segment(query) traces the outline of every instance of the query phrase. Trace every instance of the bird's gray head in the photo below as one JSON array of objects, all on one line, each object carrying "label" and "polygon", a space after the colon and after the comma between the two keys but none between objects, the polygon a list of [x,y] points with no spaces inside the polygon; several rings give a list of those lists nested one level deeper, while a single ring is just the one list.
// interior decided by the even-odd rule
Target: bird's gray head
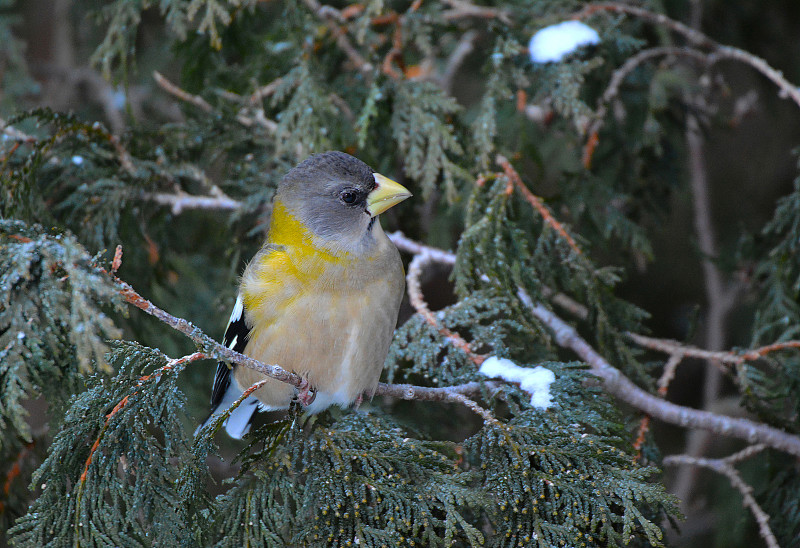
[{"label": "bird's gray head", "polygon": [[279,184],[275,202],[281,204],[316,236],[328,242],[337,242],[337,247],[352,248],[368,243],[377,215],[411,195],[404,187],[373,171],[367,164],[348,154],[336,151],[313,155],[288,172]]}]

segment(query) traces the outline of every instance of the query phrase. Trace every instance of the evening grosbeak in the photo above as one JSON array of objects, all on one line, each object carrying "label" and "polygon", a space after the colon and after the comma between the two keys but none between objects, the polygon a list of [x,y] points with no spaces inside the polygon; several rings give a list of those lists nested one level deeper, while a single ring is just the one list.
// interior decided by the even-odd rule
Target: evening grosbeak
[{"label": "evening grosbeak", "polygon": [[[376,216],[411,196],[405,187],[377,173],[361,161],[340,151],[313,155],[288,172],[278,185],[266,242],[245,269],[239,287],[239,293],[224,336],[224,345],[267,364],[276,364],[303,377],[313,389],[313,396],[301,391],[300,398],[309,413],[317,413],[333,405],[347,407],[374,393],[390,344],[404,290],[404,271],[398,251],[384,232]],[[225,427],[230,437],[241,438],[248,430],[255,409],[270,411],[287,409],[298,391],[294,386],[269,378],[266,384],[246,399],[228,418]],[[246,389],[266,376],[248,368],[218,363],[211,400],[212,413],[208,420],[227,409]]]}]

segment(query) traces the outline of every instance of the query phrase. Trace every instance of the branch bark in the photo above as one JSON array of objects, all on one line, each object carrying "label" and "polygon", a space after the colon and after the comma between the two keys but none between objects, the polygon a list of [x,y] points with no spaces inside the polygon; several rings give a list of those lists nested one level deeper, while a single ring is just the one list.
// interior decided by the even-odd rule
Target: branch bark
[{"label": "branch bark", "polygon": [[657,397],[641,389],[610,364],[600,355],[570,326],[540,303],[533,303],[521,288],[519,295],[522,302],[527,305],[534,315],[552,330],[556,342],[561,346],[572,350],[588,364],[592,373],[602,379],[604,389],[618,399],[660,420],[686,428],[695,428],[709,431],[721,435],[739,438],[751,443],[762,443],[768,446],[800,457],[800,438],[778,429],[746,419],[730,417],[677,405]]},{"label": "branch bark", "polygon": [[760,507],[752,494],[753,489],[741,477],[732,464],[750,457],[764,449],[764,445],[758,444],[723,459],[710,459],[697,457],[689,455],[673,455],[665,457],[663,461],[663,465],[685,465],[710,469],[727,477],[731,484],[742,496],[743,505],[750,510],[759,526],[759,533],[769,548],[780,548],[777,540],[769,525],[770,516]]},{"label": "branch bark", "polygon": [[[303,387],[304,379],[300,376],[287,371],[278,365],[264,364],[229,348],[215,341],[201,330],[186,320],[173,316],[140,295],[128,284],[118,278],[113,278],[120,288],[120,293],[126,301],[185,335],[199,347],[204,358],[220,360],[255,370],[262,374],[299,388]],[[472,382],[456,386],[432,388],[405,384],[393,384],[379,383],[374,395],[382,395],[407,400],[419,400],[461,403],[482,417],[485,422],[498,423],[488,410],[484,409],[467,396],[480,395],[484,390],[497,391],[501,384],[496,382]],[[197,353],[192,356],[201,355]]]}]

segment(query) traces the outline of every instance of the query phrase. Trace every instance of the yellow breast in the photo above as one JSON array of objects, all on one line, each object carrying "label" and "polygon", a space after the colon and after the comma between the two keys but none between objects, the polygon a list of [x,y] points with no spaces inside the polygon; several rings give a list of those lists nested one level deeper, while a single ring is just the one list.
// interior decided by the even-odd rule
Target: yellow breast
[{"label": "yellow breast", "polygon": [[[306,377],[317,390],[320,403],[347,405],[363,392],[372,390],[377,382],[394,328],[404,283],[402,264],[396,251],[377,223],[374,229],[378,244],[368,258],[347,252],[333,252],[320,243],[316,237],[280,204],[276,204],[267,245],[254,258],[245,270],[241,285],[246,320],[251,330],[245,353],[266,363],[274,363]],[[294,391],[287,385],[275,381],[254,394],[267,406],[276,409],[287,407]],[[249,370],[236,370],[237,383],[244,389],[263,377]]]}]

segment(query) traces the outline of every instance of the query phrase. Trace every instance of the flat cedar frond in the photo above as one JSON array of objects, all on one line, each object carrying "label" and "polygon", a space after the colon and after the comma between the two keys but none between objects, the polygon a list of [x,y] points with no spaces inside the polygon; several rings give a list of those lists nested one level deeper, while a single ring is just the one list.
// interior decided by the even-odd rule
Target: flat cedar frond
[{"label": "flat cedar frond", "polygon": [[[663,516],[675,511],[674,504],[661,485],[650,481],[657,470],[640,467],[625,449],[631,447],[619,436],[626,436],[618,415],[605,397],[597,390],[587,391],[581,387],[581,369],[551,364],[558,372],[554,404],[546,410],[531,409],[521,397],[522,408],[517,408],[512,419],[501,427],[489,425],[465,442],[481,472],[482,485],[494,499],[489,515],[496,530],[489,545],[511,547],[520,545],[548,547],[555,545],[617,546],[627,544],[634,537],[656,546],[663,543],[662,534],[657,524]],[[579,416],[572,412],[580,407]]]},{"label": "flat cedar frond", "polygon": [[311,153],[329,150],[331,142],[326,131],[317,131],[321,127],[332,127],[335,119],[335,110],[326,91],[316,80],[316,75],[304,64],[284,77],[284,91],[276,93],[274,102],[280,101],[285,94],[291,96],[281,110],[281,116],[276,129],[277,142],[281,144],[277,152],[285,154],[293,154],[298,162]]},{"label": "flat cedar frond", "polygon": [[372,546],[414,543],[427,546],[449,546],[455,540],[474,547],[483,544],[483,534],[472,523],[474,510],[480,507],[483,498],[469,486],[472,475],[462,472],[456,464],[454,447],[407,437],[400,428],[384,418],[352,412],[331,424],[315,424],[307,434],[297,427],[290,428],[284,447],[276,451],[257,469],[247,473],[242,484],[227,495],[218,509],[225,533],[219,546],[238,546],[265,541],[311,546],[347,546],[357,543]]},{"label": "flat cedar frond", "polygon": [[391,127],[400,152],[405,156],[405,167],[408,174],[419,182],[423,190],[423,195],[427,197],[434,188],[439,177],[443,177],[445,190],[449,200],[453,200],[457,194],[455,179],[463,176],[463,170],[457,166],[457,158],[464,152],[455,134],[454,122],[449,119],[461,110],[454,99],[445,95],[440,88],[428,83],[409,81],[396,85],[393,96],[394,100]]},{"label": "flat cedar frond", "polygon": [[[774,216],[763,229],[763,235],[769,239],[770,247],[767,260],[760,264],[755,274],[760,281],[759,288],[761,297],[755,317],[755,327],[752,340],[754,347],[770,341],[785,341],[800,338],[800,267],[796,259],[800,254],[800,177],[794,181],[793,191],[778,202]],[[798,432],[797,420],[800,409],[800,400],[797,396],[800,390],[800,360],[795,352],[781,352],[781,356],[766,360],[762,364],[744,363],[738,367],[736,379],[742,388],[744,400],[748,407],[771,422],[775,422],[790,431]]]},{"label": "flat cedar frond", "polygon": [[167,360],[160,352],[132,343],[115,343],[108,362],[119,372],[113,377],[94,377],[88,390],[73,398],[60,430],[55,436],[47,458],[34,475],[33,482],[43,490],[30,511],[10,532],[19,545],[58,546],[78,544],[82,546],[128,546],[145,544],[147,538],[156,538],[167,544],[177,544],[190,533],[175,526],[181,516],[182,502],[176,489],[177,470],[169,459],[186,457],[187,449],[180,411],[184,405],[184,398],[176,384],[181,367],[160,369],[158,375],[142,376],[166,365]]},{"label": "flat cedar frond", "polygon": [[[54,406],[79,388],[83,376],[93,371],[111,372],[111,368],[105,360],[106,338],[119,338],[120,332],[105,311],[107,305],[120,305],[118,292],[106,275],[94,264],[94,260],[72,235],[46,235],[42,228],[14,221],[0,221],[0,359],[0,424],[5,432],[13,432],[15,436],[31,442],[30,433],[25,418],[27,414],[22,405],[24,400],[45,394]],[[2,437],[0,446],[11,439]]]}]

